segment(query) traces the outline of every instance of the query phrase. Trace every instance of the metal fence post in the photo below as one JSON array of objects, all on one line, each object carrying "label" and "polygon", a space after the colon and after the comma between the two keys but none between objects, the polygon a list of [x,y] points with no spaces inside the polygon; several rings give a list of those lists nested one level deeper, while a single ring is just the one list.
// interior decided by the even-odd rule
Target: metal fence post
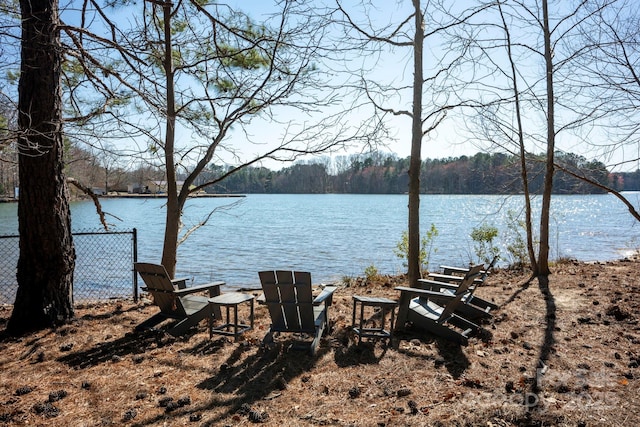
[{"label": "metal fence post", "polygon": [[[133,248],[133,261],[134,265],[138,260],[137,255],[137,229],[133,228],[132,232]],[[132,264],[133,280],[133,284],[134,288],[133,290],[134,302],[138,302],[139,295],[138,293],[138,289],[137,274]]]}]

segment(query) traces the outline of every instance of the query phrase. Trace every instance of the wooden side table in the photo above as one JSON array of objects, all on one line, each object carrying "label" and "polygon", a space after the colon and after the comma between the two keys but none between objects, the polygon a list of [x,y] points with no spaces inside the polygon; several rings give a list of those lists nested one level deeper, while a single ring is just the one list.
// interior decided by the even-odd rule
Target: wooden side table
[{"label": "wooden side table", "polygon": [[[354,332],[358,335],[358,344],[363,336],[377,339],[383,338],[392,339],[395,317],[395,310],[398,304],[396,301],[390,299],[378,297],[370,297],[353,295],[353,304],[352,323]],[[365,317],[365,307],[372,307],[381,309],[381,318],[379,327],[364,327]],[[385,329],[385,319],[388,312],[391,314],[390,319],[389,329]]]},{"label": "wooden side table", "polygon": [[[253,329],[254,323],[254,296],[247,294],[236,292],[229,292],[209,299],[210,316],[209,317],[209,326],[210,338],[215,334],[219,334],[233,336],[236,342],[239,335],[248,330]],[[240,323],[238,320],[238,305],[246,302],[250,302],[250,311],[249,324]],[[221,311],[221,307],[225,307],[226,317],[222,319],[223,324],[214,327],[214,313]],[[231,309],[233,309],[233,318],[231,318]]]}]

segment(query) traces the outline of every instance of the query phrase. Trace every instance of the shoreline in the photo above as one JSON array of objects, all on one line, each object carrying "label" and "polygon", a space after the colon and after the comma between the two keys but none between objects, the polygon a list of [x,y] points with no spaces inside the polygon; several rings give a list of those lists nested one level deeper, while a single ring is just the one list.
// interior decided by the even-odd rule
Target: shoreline
[{"label": "shoreline", "polygon": [[[130,198],[167,198],[167,194],[140,194],[118,193],[119,194],[95,195],[100,199]],[[247,196],[244,194],[211,194],[206,193],[202,194],[194,194],[189,196],[189,198],[243,198]],[[11,197],[0,197],[0,203],[17,203],[19,199]],[[71,200],[88,199],[87,195],[82,197],[72,197]]]},{"label": "shoreline", "polygon": [[[167,198],[167,194],[128,194],[130,193],[123,194],[119,193],[115,195],[110,194],[104,195],[98,195],[97,198]],[[247,196],[244,194],[210,194],[206,193],[202,194],[198,193],[189,196],[189,198],[240,198]]]}]

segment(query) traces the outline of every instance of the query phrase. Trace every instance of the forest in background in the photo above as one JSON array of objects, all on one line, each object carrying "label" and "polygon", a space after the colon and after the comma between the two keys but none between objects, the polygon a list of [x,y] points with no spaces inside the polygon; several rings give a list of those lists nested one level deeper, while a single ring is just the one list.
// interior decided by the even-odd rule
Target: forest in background
[{"label": "forest in background", "polygon": [[[263,167],[248,166],[235,172],[217,184],[206,187],[206,192],[219,194],[280,193],[318,194],[329,193],[374,194],[402,194],[407,192],[409,158],[400,158],[393,154],[376,152],[331,158],[326,156],[304,161],[299,161],[278,171]],[[478,153],[472,156],[464,156],[424,160],[421,173],[421,194],[516,194],[522,192],[519,156],[501,153]],[[126,168],[121,165],[124,159],[93,154],[75,146],[66,146],[66,173],[98,191],[102,190],[124,192],[133,184],[145,186],[152,181],[161,181],[165,179],[162,168],[145,163]],[[640,191],[640,169],[633,172],[609,172],[603,163],[573,154],[557,153],[557,162],[569,170],[618,191]],[[605,191],[558,169],[554,182],[554,193],[559,194],[597,194]],[[541,155],[530,157],[527,162],[531,192],[537,193],[541,192],[544,168],[544,159]],[[200,178],[203,183],[224,175],[232,166],[210,165]],[[12,186],[7,180],[9,174],[0,174],[0,179],[4,184],[3,193],[8,194]]]},{"label": "forest in background", "polygon": [[[342,193],[365,194],[402,194],[407,192],[408,184],[409,158],[371,154],[354,156],[341,167],[336,168],[329,162],[298,163],[276,172],[265,168],[247,168],[235,173],[220,183],[207,188],[207,192],[218,193]],[[440,159],[427,159],[423,161],[420,180],[422,194],[514,194],[522,192],[519,157],[514,155],[478,153],[472,156],[463,156]],[[608,172],[604,164],[571,154],[559,154],[563,167],[619,191],[639,189],[640,173],[613,174]],[[554,184],[554,192],[558,194],[578,194],[603,193],[604,190],[558,170]],[[536,194],[542,191],[544,169],[543,155],[529,159],[528,166],[530,190]],[[224,168],[213,168],[212,173],[222,173]]]},{"label": "forest in background", "polygon": [[[331,171],[330,165],[322,162],[299,163],[275,172],[265,168],[247,168],[232,175],[219,184],[207,188],[207,192],[217,193],[336,193],[371,194],[402,194],[407,192],[408,180],[409,158],[383,157],[372,155],[353,156],[346,168]],[[478,153],[472,156],[465,156],[424,160],[421,170],[420,185],[422,194],[516,194],[522,192],[519,157],[514,155]],[[610,173],[602,163],[595,161],[586,161],[583,157],[572,155],[560,155],[564,166],[599,183],[619,191],[631,191],[640,190],[640,171],[629,173]],[[562,171],[557,171],[554,183],[554,194],[597,194],[605,191]],[[528,163],[530,191],[540,194],[543,183],[544,163],[541,156],[530,159]]]}]

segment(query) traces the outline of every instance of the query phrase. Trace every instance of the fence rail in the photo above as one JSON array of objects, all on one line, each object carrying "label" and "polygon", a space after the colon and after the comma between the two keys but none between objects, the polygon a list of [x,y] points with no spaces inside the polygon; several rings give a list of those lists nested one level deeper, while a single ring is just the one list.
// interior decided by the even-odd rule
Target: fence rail
[{"label": "fence rail", "polygon": [[[132,298],[137,301],[138,297],[138,290],[137,277],[133,268],[133,263],[137,261],[137,231],[135,228],[129,231],[107,232],[93,232],[89,231],[72,233],[76,252],[76,261],[74,273],[74,302],[120,298]],[[0,236],[0,304],[13,304],[18,286],[16,276],[19,253],[19,236]]]}]

